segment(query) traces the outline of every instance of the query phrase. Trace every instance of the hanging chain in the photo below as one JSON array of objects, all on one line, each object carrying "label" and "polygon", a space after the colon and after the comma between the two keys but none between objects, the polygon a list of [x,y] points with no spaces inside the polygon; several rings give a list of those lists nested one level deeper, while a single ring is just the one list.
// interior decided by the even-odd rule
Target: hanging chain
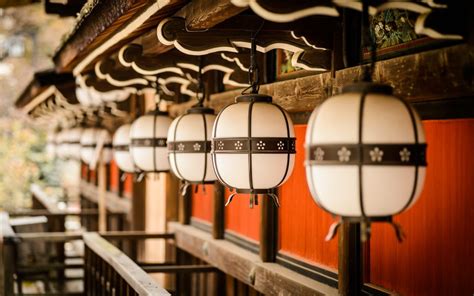
[{"label": "hanging chain", "polygon": [[376,59],[376,46],[374,38],[372,33],[370,29],[369,12],[369,0],[362,0],[362,5],[361,36],[361,43],[360,60],[362,65],[363,59],[364,48],[368,48],[370,53],[370,64],[363,66],[362,81],[372,82],[372,76],[374,71]]},{"label": "hanging chain", "polygon": [[256,39],[254,35],[251,39],[250,61],[250,65],[248,73],[249,79],[249,84],[251,87],[251,93],[256,95],[259,91],[259,71],[257,59],[256,46]]},{"label": "hanging chain", "polygon": [[205,98],[206,98],[205,85],[204,83],[202,70],[203,58],[201,57],[199,57],[199,61],[198,78],[198,87],[197,96],[198,104],[195,106],[202,107],[203,107]]}]

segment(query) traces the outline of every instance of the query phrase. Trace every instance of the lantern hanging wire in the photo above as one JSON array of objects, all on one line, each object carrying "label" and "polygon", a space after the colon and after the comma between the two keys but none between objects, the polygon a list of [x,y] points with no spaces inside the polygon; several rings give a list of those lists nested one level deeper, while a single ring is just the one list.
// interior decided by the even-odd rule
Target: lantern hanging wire
[{"label": "lantern hanging wire", "polygon": [[[140,117],[142,112],[141,108],[142,106],[139,99],[137,99],[136,94],[134,98],[132,101],[134,109],[133,108],[132,121],[133,121]],[[145,174],[141,169],[136,166],[135,162],[133,162],[133,164],[135,172],[134,176],[134,180],[136,183],[140,183],[143,179],[145,175]],[[121,178],[124,182],[126,178],[126,174],[124,173]],[[129,149],[131,154],[131,141],[130,143],[130,147]],[[156,89],[158,92],[158,85]]]},{"label": "lantern hanging wire", "polygon": [[[360,64],[362,68],[362,74],[361,81],[367,83],[371,83],[376,61],[376,45],[374,37],[370,29],[369,12],[369,0],[362,0],[361,30]],[[392,216],[387,217],[383,217],[379,219],[371,217],[367,217],[365,211],[361,211],[361,219],[354,220],[353,222],[360,223],[360,230],[361,240],[364,242],[370,238],[371,230],[371,222],[385,222],[390,224],[393,228],[398,241],[401,243],[406,236],[401,227],[401,225],[393,221]],[[342,218],[332,224],[325,239],[327,241],[333,239],[342,223]],[[366,65],[364,65],[364,48],[368,48],[370,56],[370,62]]]},{"label": "lantern hanging wire", "polygon": [[[199,55],[198,62],[199,66],[198,71],[198,78],[197,76],[198,84],[198,89],[196,95],[197,104],[196,104],[191,108],[204,108],[204,102],[206,99],[206,90],[204,82],[202,69],[203,67],[203,57]],[[182,196],[185,197],[187,192],[189,188],[192,184],[190,182],[183,180],[181,185],[180,187],[180,191]],[[194,193],[198,193],[198,184],[195,188]],[[203,192],[206,193],[206,187],[202,186]],[[201,185],[205,185],[206,182],[203,181]]]},{"label": "lantern hanging wire", "polygon": [[[259,27],[250,37],[251,41],[250,54],[250,64],[248,72],[248,78],[249,86],[241,92],[242,95],[255,94],[259,94],[260,84],[260,77],[258,64],[257,57],[257,37],[266,22],[263,20]],[[253,186],[251,185],[252,189],[249,190],[250,195],[249,206],[252,209],[254,206],[259,204],[259,194],[257,190],[253,189]],[[276,207],[280,206],[279,200],[273,189],[265,190],[265,194],[272,199]],[[228,198],[225,204],[226,207],[231,203],[233,199],[238,192],[233,192]],[[251,174],[252,167],[249,168]],[[250,149],[248,154],[251,154]]]}]

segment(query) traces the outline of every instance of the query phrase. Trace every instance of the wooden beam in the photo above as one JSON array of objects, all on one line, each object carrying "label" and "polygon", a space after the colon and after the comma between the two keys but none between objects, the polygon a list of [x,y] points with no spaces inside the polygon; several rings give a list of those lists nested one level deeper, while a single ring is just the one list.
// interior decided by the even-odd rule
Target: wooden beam
[{"label": "wooden beam", "polygon": [[212,234],[214,239],[223,239],[225,232],[225,211],[224,207],[225,203],[225,187],[219,182],[215,182],[214,187],[213,211]]},{"label": "wooden beam", "polygon": [[141,266],[144,271],[148,273],[205,273],[214,272],[218,271],[218,269],[212,266],[208,265],[170,265],[166,266],[160,265],[152,266],[154,265],[149,265],[147,266]]},{"label": "wooden beam", "polygon": [[266,295],[298,295],[302,296],[311,295],[337,295],[337,290],[288,269],[280,265],[273,263],[265,263],[261,261],[258,255],[239,247],[232,243],[225,240],[214,240],[210,234],[190,226],[183,225],[171,221],[168,225],[171,231],[175,233],[176,246],[181,249],[204,261],[262,293]]},{"label": "wooden beam", "polygon": [[[191,2],[179,10],[174,16],[186,18],[186,25],[189,30],[202,30],[210,28],[247,9],[235,6],[228,0],[196,0]],[[154,28],[146,33],[145,33],[136,40],[134,40],[144,46],[144,54],[160,54],[174,48],[171,46],[164,45],[158,41],[156,33],[156,28]]]},{"label": "wooden beam", "polygon": [[230,0],[199,0],[197,1],[193,1],[176,13],[175,16],[179,16],[186,19],[186,27],[190,30],[201,30],[210,28],[246,10],[246,8],[238,7],[232,4]]},{"label": "wooden beam", "polygon": [[[474,59],[470,58],[474,55],[474,48],[467,45],[457,45],[453,46],[400,57],[378,62],[375,68],[374,81],[393,85],[395,94],[405,98],[411,102],[417,102],[450,99],[461,97],[472,97],[474,93],[472,78],[465,74],[474,67]],[[331,73],[324,73],[260,86],[260,93],[273,96],[273,100],[289,112],[310,112],[327,98],[326,88],[330,85]],[[334,82],[335,89],[339,89],[343,86],[351,83],[359,78],[361,74],[361,67],[352,67],[336,72],[336,78]],[[218,111],[230,103],[234,101],[235,97],[241,93],[239,89],[211,95],[210,106]],[[172,106],[170,112],[174,114],[175,110],[180,110],[179,106]]]}]

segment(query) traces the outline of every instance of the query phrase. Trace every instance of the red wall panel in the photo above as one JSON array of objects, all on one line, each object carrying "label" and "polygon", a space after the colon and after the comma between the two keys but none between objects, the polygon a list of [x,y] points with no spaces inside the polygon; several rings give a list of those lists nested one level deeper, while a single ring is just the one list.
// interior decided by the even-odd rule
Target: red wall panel
[{"label": "red wall panel", "polygon": [[297,140],[296,145],[297,151],[294,170],[292,175],[288,180],[280,189],[280,200],[281,206],[279,210],[279,237],[280,253],[291,256],[309,263],[315,263],[333,268],[337,268],[337,238],[325,243],[324,239],[330,226],[334,221],[330,215],[319,208],[313,200],[309,191],[306,179],[304,164],[305,155],[304,144],[306,125],[295,125],[295,131]]},{"label": "red wall panel", "polygon": [[87,172],[88,170],[87,165],[81,162],[81,179],[87,181]]},{"label": "red wall panel", "polygon": [[131,198],[133,194],[133,186],[134,174],[126,173],[126,177],[124,181],[123,188],[123,196],[129,198]]},{"label": "red wall panel", "polygon": [[[213,202],[214,194],[214,187],[213,183],[208,185],[198,185],[200,186],[192,185],[192,217],[200,219],[210,223],[212,223]],[[195,192],[196,187],[198,188],[197,192]],[[205,186],[205,191],[203,190]]]},{"label": "red wall panel", "polygon": [[110,167],[109,174],[111,175],[109,176],[110,182],[110,190],[113,192],[117,193],[119,189],[120,175],[120,171],[115,161],[112,159],[109,165]]},{"label": "red wall panel", "polygon": [[395,218],[403,227],[408,239],[400,244],[396,241],[393,231],[388,225],[374,225],[370,253],[370,274],[371,282],[397,292],[403,295],[474,295],[474,278],[472,271],[474,264],[474,228],[470,220],[474,215],[474,119],[426,121],[424,123],[428,145],[427,158],[428,166],[424,190],[418,201],[411,209]]},{"label": "red wall panel", "polygon": [[[260,222],[261,210],[259,204],[252,209],[249,208],[249,194],[239,194],[234,197],[232,203],[225,208],[226,231],[230,231],[254,242],[258,244],[260,232]],[[226,200],[231,193],[227,188],[225,194]],[[262,196],[259,197],[261,200]]]}]

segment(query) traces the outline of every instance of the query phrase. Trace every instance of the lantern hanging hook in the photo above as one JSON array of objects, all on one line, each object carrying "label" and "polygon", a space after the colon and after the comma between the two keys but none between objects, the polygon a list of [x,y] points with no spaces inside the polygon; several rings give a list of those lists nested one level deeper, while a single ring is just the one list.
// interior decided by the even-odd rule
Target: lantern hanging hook
[{"label": "lantern hanging hook", "polygon": [[[362,3],[361,33],[361,40],[360,61],[362,68],[362,80],[367,82],[371,82],[375,67],[376,59],[376,46],[375,39],[372,32],[370,28],[369,11],[369,0],[363,0]],[[370,55],[370,61],[369,65],[362,65],[364,58],[364,48],[368,48]]]},{"label": "lantern hanging hook", "polygon": [[199,107],[203,107],[205,98],[206,98],[205,86],[204,81],[202,75],[203,77],[202,67],[203,69],[203,57],[200,56],[199,59],[198,78],[198,90],[196,95],[198,102],[196,106]]},{"label": "lantern hanging hook", "polygon": [[260,27],[251,35],[250,54],[250,66],[248,72],[248,80],[249,86],[241,92],[244,94],[250,89],[252,94],[257,94],[259,91],[260,83],[259,76],[260,78],[257,57],[257,36],[263,28],[265,21],[262,21]]}]

